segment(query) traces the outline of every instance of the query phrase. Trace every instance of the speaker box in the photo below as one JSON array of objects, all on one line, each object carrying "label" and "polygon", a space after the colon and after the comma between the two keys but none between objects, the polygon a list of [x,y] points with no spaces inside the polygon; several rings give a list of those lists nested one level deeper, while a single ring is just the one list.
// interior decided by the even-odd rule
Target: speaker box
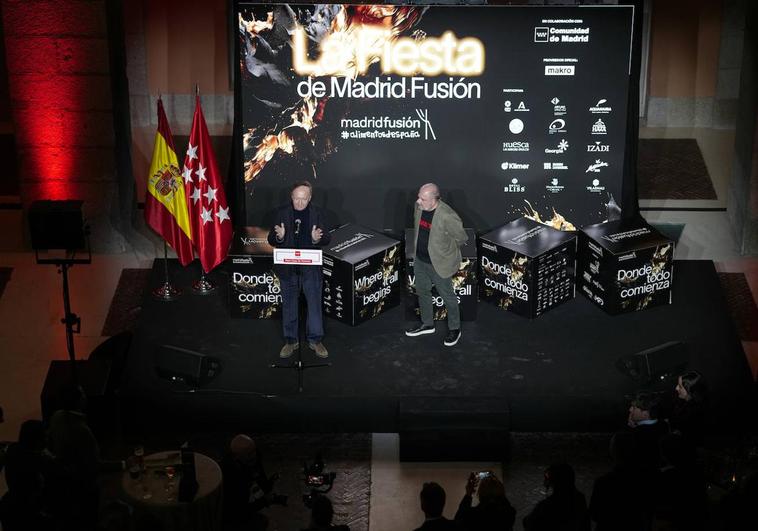
[{"label": "speaker box", "polygon": [[631,355],[620,358],[616,361],[616,367],[633,380],[639,383],[646,383],[667,381],[683,372],[689,361],[689,353],[684,342],[671,341]]},{"label": "speaker box", "polygon": [[189,350],[169,345],[160,345],[155,353],[155,368],[157,375],[168,380],[181,382],[191,387],[200,387],[208,383],[216,377],[221,367],[218,359]]},{"label": "speaker box", "polygon": [[39,200],[33,202],[29,208],[28,215],[32,246],[36,250],[60,249],[71,250],[85,248],[85,231],[82,210],[82,201],[76,200],[53,201],[49,200]]},{"label": "speaker box", "polygon": [[398,417],[399,433],[399,449],[401,461],[506,461],[509,455],[510,445],[509,427],[510,423],[510,410],[507,401],[500,397],[405,397],[400,400]]}]

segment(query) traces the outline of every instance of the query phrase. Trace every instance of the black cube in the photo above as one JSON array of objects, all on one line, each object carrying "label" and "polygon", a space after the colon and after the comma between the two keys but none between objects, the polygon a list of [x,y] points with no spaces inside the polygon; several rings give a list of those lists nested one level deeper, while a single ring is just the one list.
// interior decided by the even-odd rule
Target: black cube
[{"label": "black cube", "polygon": [[401,260],[400,241],[359,225],[348,224],[333,231],[329,247],[323,250],[323,304],[324,314],[347,324],[356,325],[373,318],[390,308],[399,304],[401,293],[400,276]]},{"label": "black cube", "polygon": [[[462,259],[461,267],[452,277],[453,286],[459,300],[460,317],[462,321],[475,321],[477,313],[477,297],[478,299],[476,276],[477,263],[476,244],[476,236],[473,229],[465,229],[469,241],[461,247]],[[406,229],[405,235],[406,297],[406,320],[420,320],[420,312],[417,295],[415,289],[415,277],[413,268],[415,260],[415,243],[413,239],[414,229]],[[432,288],[434,320],[446,320],[447,312],[442,299],[437,292],[436,288]]]},{"label": "black cube", "polygon": [[480,297],[499,307],[527,318],[535,318],[552,308],[575,297],[575,284],[574,280],[577,240],[576,233],[557,230],[527,218],[522,217],[485,234],[479,237],[478,244]]},{"label": "black cube", "polygon": [[615,221],[584,227],[581,231],[578,262],[578,279],[580,291],[594,303],[610,314],[619,314],[671,303],[672,297],[674,242],[662,235],[641,218],[636,217],[631,219]]},{"label": "black cube", "polygon": [[280,317],[282,300],[280,282],[273,269],[273,250],[267,241],[267,230],[256,227],[239,227],[235,231],[226,264],[229,275],[229,306],[231,318],[271,319]]}]

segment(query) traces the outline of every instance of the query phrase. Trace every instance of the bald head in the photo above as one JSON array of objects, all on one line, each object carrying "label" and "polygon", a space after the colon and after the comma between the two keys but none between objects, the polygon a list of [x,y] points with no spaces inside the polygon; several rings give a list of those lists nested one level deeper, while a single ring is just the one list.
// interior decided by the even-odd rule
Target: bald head
[{"label": "bald head", "polygon": [[256,445],[253,439],[248,436],[243,434],[236,435],[231,441],[230,446],[231,454],[237,459],[244,461],[248,461],[254,458],[256,454]]},{"label": "bald head", "polygon": [[433,183],[428,183],[421,186],[418,192],[417,203],[422,210],[429,211],[433,210],[438,206],[440,194],[438,186]]}]

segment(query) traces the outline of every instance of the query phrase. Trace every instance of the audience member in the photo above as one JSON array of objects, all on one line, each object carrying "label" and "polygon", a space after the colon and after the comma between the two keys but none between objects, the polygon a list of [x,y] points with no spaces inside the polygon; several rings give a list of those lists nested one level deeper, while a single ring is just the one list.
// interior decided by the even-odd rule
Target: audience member
[{"label": "audience member", "polygon": [[124,468],[124,462],[111,462],[101,460],[98,442],[89,427],[84,413],[86,401],[83,389],[78,386],[72,386],[65,389],[62,396],[62,409],[55,412],[51,417],[48,430],[48,448],[54,457],[56,473],[51,480],[51,498],[55,500],[53,511],[62,528],[83,531],[93,529],[97,522],[99,501],[98,474],[103,471],[110,471]]},{"label": "audience member", "polygon": [[661,438],[668,433],[667,423],[659,421],[659,410],[660,398],[658,394],[641,392],[635,396],[630,405],[627,424],[634,436],[637,449],[637,464],[652,474],[660,468],[661,464],[659,445]]},{"label": "audience member", "polygon": [[696,462],[696,455],[693,447],[679,434],[669,434],[661,439],[661,455],[665,464],[658,477],[655,490],[654,529],[664,529],[694,531],[705,530],[708,518],[708,500],[705,479]]},{"label": "audience member", "polygon": [[619,431],[611,438],[610,451],[613,462],[613,470],[595,479],[589,507],[590,516],[596,523],[595,531],[642,531],[649,526],[652,503],[650,475],[642,473],[637,465],[637,450],[634,435],[627,431]]},{"label": "audience member", "polygon": [[575,476],[573,468],[568,463],[552,464],[545,473],[544,486],[553,493],[537,504],[530,514],[524,518],[523,523],[525,531],[589,531],[591,524],[584,495],[575,488]]},{"label": "audience member", "polygon": [[[464,496],[459,505],[455,520],[461,524],[464,529],[485,531],[489,530],[508,531],[513,528],[516,512],[506,497],[504,485],[494,474],[490,473],[480,480],[477,474],[472,473],[467,482]],[[472,507],[472,496],[476,490],[479,503]]]},{"label": "audience member", "polygon": [[315,495],[312,501],[311,522],[309,527],[305,531],[351,531],[348,525],[333,525],[332,522],[334,514],[333,507],[330,499],[322,495]]},{"label": "audience member", "polygon": [[286,497],[276,495],[273,490],[274,484],[278,477],[274,475],[270,477],[266,474],[254,440],[247,435],[239,434],[231,440],[228,450],[221,463],[224,486],[224,518],[229,529],[264,530],[268,528],[268,518],[259,512],[273,503],[286,504]]},{"label": "audience member", "polygon": [[442,515],[446,501],[446,494],[443,488],[438,484],[434,482],[429,482],[424,484],[420,493],[420,505],[425,517],[424,523],[415,531],[440,531],[457,530],[458,528],[455,522],[447,519]]},{"label": "audience member", "polygon": [[27,420],[21,426],[18,442],[12,444],[7,448],[5,477],[8,490],[0,502],[0,521],[4,531],[40,529],[51,523],[45,507],[45,478],[50,474],[51,459],[44,453],[45,443],[45,430],[42,422],[37,420]]},{"label": "audience member", "polygon": [[675,389],[676,395],[669,420],[672,431],[681,433],[692,445],[699,446],[703,445],[704,431],[704,422],[707,393],[707,389],[704,378],[696,371],[689,371],[678,377]]}]

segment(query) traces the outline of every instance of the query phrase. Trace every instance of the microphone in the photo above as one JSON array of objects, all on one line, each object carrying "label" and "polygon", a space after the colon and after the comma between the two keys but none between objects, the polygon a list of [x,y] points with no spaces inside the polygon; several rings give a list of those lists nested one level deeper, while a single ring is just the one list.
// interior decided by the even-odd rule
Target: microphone
[{"label": "microphone", "polygon": [[301,219],[296,219],[294,220],[295,226],[295,232],[294,230],[295,235],[299,235],[299,232],[301,223]]}]

